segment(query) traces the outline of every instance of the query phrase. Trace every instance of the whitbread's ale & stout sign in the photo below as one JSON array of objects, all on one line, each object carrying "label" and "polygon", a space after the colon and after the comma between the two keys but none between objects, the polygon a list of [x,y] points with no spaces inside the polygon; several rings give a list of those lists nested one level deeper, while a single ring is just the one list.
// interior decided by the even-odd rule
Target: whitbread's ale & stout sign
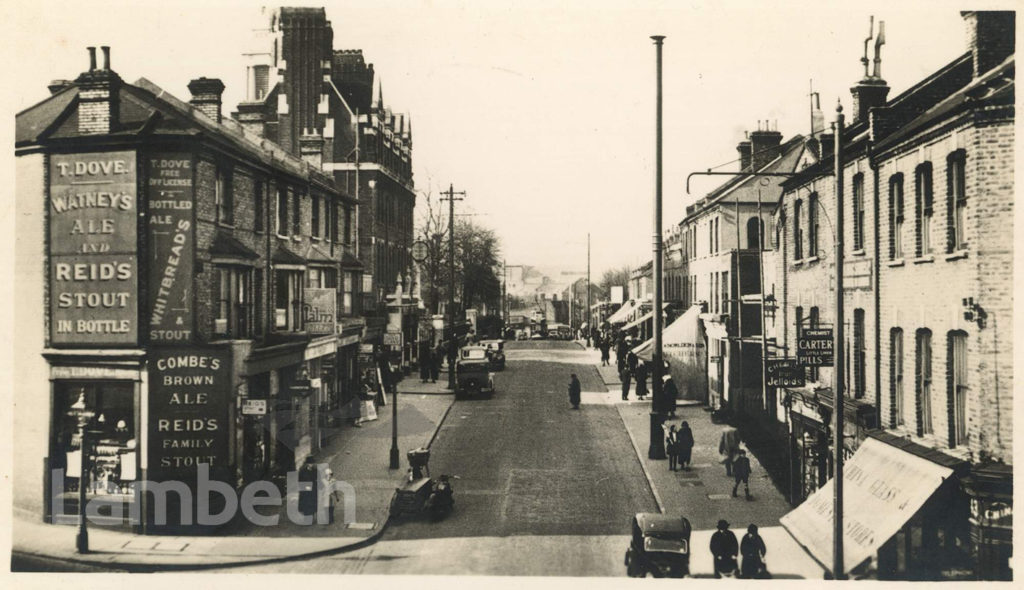
[{"label": "whitbread's ale & stout sign", "polygon": [[190,153],[158,153],[148,157],[147,184],[148,206],[147,231],[150,250],[149,261],[149,338],[152,343],[185,343],[191,341],[193,334],[192,289],[194,242],[193,195],[193,161]]},{"label": "whitbread's ale & stout sign", "polygon": [[56,154],[51,157],[48,211],[50,268],[50,335],[52,345],[132,345],[138,341],[137,188],[136,154],[132,151],[78,154]]}]

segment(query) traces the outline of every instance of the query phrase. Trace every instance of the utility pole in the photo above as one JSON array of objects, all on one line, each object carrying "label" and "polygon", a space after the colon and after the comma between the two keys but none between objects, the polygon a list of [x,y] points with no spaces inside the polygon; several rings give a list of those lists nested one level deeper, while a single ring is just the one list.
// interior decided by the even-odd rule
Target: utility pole
[{"label": "utility pole", "polygon": [[835,216],[835,302],[836,314],[834,326],[833,356],[834,360],[833,382],[834,400],[834,425],[833,430],[834,450],[834,484],[833,577],[837,580],[848,579],[844,570],[843,501],[844,403],[845,399],[844,386],[844,288],[843,284],[844,238],[843,175],[842,145],[844,120],[841,104],[837,104],[834,128],[834,171],[836,211]]},{"label": "utility pole", "polygon": [[585,316],[587,319],[587,332],[586,339],[588,347],[591,345],[591,335],[593,332],[593,321],[591,305],[592,305],[591,299],[590,252],[590,234],[588,231],[587,238],[587,310]]},{"label": "utility pole", "polygon": [[455,251],[454,244],[454,201],[463,199],[455,196],[465,197],[465,191],[455,192],[452,183],[448,192],[441,192],[448,197],[440,199],[449,201],[449,266],[450,276],[449,287],[448,322],[450,333],[450,338],[448,350],[448,389],[455,391],[455,361],[456,357],[455,320],[455,270],[454,255]]},{"label": "utility pole", "polygon": [[656,35],[651,37],[656,47],[656,150],[653,248],[654,298],[653,323],[652,388],[653,397],[652,408],[650,415],[650,441],[648,455],[650,459],[665,459],[664,435],[662,427],[666,418],[666,404],[663,398],[662,375],[663,371],[662,354],[662,190],[662,54],[664,36]]}]

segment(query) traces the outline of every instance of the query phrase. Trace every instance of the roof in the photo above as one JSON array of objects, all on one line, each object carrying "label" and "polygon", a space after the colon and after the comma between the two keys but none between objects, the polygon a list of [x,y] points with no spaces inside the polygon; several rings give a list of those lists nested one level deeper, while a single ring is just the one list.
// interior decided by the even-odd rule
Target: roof
[{"label": "roof", "polygon": [[303,266],[307,263],[306,259],[302,257],[283,246],[278,245],[275,250],[271,258],[271,262],[276,265],[290,265]]},{"label": "roof", "polygon": [[344,269],[362,269],[363,265],[357,258],[346,250],[343,252],[341,261],[340,266]]},{"label": "roof", "polygon": [[865,435],[894,447],[937,464],[951,469],[959,475],[963,475],[970,468],[970,462],[947,455],[937,450],[926,447],[913,441],[882,430],[868,430]]},{"label": "roof", "polygon": [[236,258],[246,260],[253,260],[258,259],[260,255],[243,244],[243,243],[226,232],[218,230],[214,237],[213,243],[210,249],[210,253],[215,257],[219,257]]},{"label": "roof", "polygon": [[691,529],[689,521],[684,517],[680,515],[673,515],[657,513],[637,513],[635,517],[640,528],[644,534],[684,533],[688,535]]}]

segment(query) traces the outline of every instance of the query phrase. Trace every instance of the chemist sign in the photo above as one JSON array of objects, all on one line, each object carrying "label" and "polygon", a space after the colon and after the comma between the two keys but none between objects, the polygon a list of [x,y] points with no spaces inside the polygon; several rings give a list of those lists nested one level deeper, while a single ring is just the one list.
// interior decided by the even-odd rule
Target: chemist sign
[{"label": "chemist sign", "polygon": [[50,161],[50,182],[47,206],[48,217],[51,343],[55,345],[116,345],[135,344],[138,339],[137,189],[136,154],[132,151],[78,154],[54,154]]},{"label": "chemist sign", "polygon": [[767,385],[770,387],[803,387],[805,384],[805,372],[804,367],[799,364],[797,359],[789,358],[784,358],[780,359],[766,359]]},{"label": "chemist sign", "polygon": [[154,349],[149,360],[149,468],[155,479],[195,479],[197,466],[203,463],[209,464],[212,472],[227,467],[228,449],[229,354],[225,349],[179,348]]},{"label": "chemist sign", "polygon": [[798,338],[797,347],[797,358],[800,365],[806,367],[833,367],[833,333],[832,328],[818,329],[804,329]]}]

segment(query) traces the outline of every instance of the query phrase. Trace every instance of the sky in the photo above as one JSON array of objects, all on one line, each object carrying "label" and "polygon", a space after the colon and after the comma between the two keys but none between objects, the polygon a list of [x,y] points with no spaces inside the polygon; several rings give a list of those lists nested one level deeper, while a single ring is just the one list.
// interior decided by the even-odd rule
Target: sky
[{"label": "sky", "polygon": [[[850,87],[864,75],[860,61],[871,15],[887,24],[881,68],[892,97],[968,50],[959,4],[946,1],[859,2],[589,1],[334,0],[296,5],[324,6],[334,29],[335,49],[361,49],[381,80],[385,104],[412,117],[415,185],[421,195],[453,187],[468,193],[457,209],[499,233],[507,263],[585,270],[588,232],[591,237],[592,272],[650,261],[653,227],[655,128],[655,48],[649,36],[664,35],[664,225],[679,223],[686,206],[726,179],[722,177],[695,177],[689,196],[684,189],[687,173],[725,165],[721,170],[736,170],[736,144],[763,120],[787,137],[809,132],[808,85],[819,91],[826,121],[832,121],[837,99],[850,114]],[[244,96],[245,71],[242,52],[252,46],[251,31],[263,24],[258,2],[63,2],[18,0],[3,3],[7,64],[14,74],[5,91],[15,112],[46,98],[49,80],[75,77],[88,67],[86,46],[111,45],[112,67],[129,83],[143,76],[186,101],[188,81],[203,75],[225,81],[224,110],[230,112]]]}]

